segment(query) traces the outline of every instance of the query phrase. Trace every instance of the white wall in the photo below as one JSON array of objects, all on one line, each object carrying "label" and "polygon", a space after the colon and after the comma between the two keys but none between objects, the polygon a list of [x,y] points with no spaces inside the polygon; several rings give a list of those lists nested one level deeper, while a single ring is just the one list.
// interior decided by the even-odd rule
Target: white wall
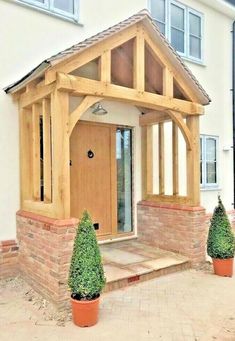
[{"label": "white wall", "polygon": [[232,93],[230,89],[232,88],[232,36],[231,32],[232,28],[232,19],[205,5],[195,0],[185,0],[184,3],[203,13],[205,22],[204,33],[204,65],[198,65],[194,63],[186,63],[206,90],[210,96],[212,101],[210,105],[205,107],[205,115],[201,117],[200,128],[201,134],[214,135],[219,136],[219,188],[214,190],[207,191],[201,189],[201,204],[206,208],[208,212],[212,212],[214,207],[217,203],[217,195],[220,193],[227,210],[231,210],[233,201],[233,153],[232,149],[226,152],[223,151],[223,147],[228,145],[233,146],[232,123]]},{"label": "white wall", "polygon": [[[44,59],[126,18],[147,6],[148,0],[123,0],[115,1],[101,0],[97,2],[90,0],[80,0],[81,23],[85,26],[79,26],[57,18],[18,5],[12,1],[0,1],[0,11],[1,15],[0,26],[0,89],[19,79]],[[206,110],[206,114],[201,121],[201,132],[205,134],[214,134],[220,136],[220,181],[221,193],[227,209],[231,209],[231,204],[233,200],[232,183],[233,179],[232,170],[232,152],[222,152],[223,145],[232,143],[232,111],[230,90],[231,86],[231,31],[232,20],[207,7],[200,2],[192,0],[184,0],[183,2],[204,13],[206,25],[205,30],[205,66],[188,63],[193,72],[211,96],[213,102]],[[1,119],[0,132],[0,153],[1,157],[0,186],[0,239],[6,239],[15,238],[15,213],[19,208],[19,154],[18,131],[18,117],[16,104],[12,102],[11,97],[0,90],[0,115]],[[210,212],[216,202],[216,192],[202,192],[202,203]]]}]

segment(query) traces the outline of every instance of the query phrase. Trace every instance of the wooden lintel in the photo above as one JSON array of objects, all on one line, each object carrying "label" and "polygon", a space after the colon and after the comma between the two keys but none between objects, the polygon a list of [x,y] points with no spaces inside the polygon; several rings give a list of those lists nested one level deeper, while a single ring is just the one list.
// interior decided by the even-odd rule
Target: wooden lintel
[{"label": "wooden lintel", "polygon": [[189,129],[185,123],[181,114],[177,112],[174,112],[170,110],[167,110],[167,112],[171,118],[173,122],[175,122],[181,131],[184,137],[187,147],[188,150],[192,150],[193,147],[192,142],[192,138],[191,133]]},{"label": "wooden lintel", "polygon": [[159,112],[153,111],[139,116],[139,125],[141,126],[154,125],[163,122],[171,121],[171,119],[169,115],[163,112]]},{"label": "wooden lintel", "polygon": [[84,112],[88,109],[94,104],[102,100],[102,98],[101,97],[91,96],[85,96],[81,103],[78,106],[69,116],[69,134],[70,136],[76,124],[79,120]]},{"label": "wooden lintel", "polygon": [[33,89],[28,92],[21,95],[20,98],[20,104],[21,108],[25,108],[29,107],[33,104],[39,102],[44,98],[47,98],[51,94],[55,87],[55,84],[49,84],[51,85],[47,85]]},{"label": "wooden lintel", "polygon": [[137,106],[140,106],[155,110],[172,110],[178,112],[185,113],[189,115],[193,115],[202,114],[204,109],[202,105],[197,104],[182,100],[156,94],[145,92],[140,92],[136,89],[132,89],[99,81],[84,78],[61,73],[57,73],[57,86],[59,90],[71,92],[75,95],[85,95],[98,96],[111,99],[116,100],[127,102]]}]

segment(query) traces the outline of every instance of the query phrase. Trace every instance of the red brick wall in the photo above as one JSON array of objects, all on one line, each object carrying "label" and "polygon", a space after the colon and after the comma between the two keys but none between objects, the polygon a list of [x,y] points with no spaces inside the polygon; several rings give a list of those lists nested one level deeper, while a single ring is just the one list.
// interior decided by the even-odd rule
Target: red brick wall
[{"label": "red brick wall", "polygon": [[205,261],[206,236],[207,236],[205,209],[201,207],[189,207],[180,205],[164,204],[143,201],[138,204],[138,234],[140,239],[149,244],[167,250],[179,253],[188,257],[192,263],[193,266]]},{"label": "red brick wall", "polygon": [[75,219],[59,220],[48,218],[20,210],[17,214],[17,236],[19,243],[19,264],[20,270],[24,277],[29,281],[33,288],[52,301],[58,308],[62,308],[69,303],[69,293],[67,285],[67,279],[73,246],[76,228],[78,221]]},{"label": "red brick wall", "polygon": [[18,264],[18,246],[15,240],[6,240],[4,241],[0,241],[0,279],[2,279],[15,276],[19,273]]}]

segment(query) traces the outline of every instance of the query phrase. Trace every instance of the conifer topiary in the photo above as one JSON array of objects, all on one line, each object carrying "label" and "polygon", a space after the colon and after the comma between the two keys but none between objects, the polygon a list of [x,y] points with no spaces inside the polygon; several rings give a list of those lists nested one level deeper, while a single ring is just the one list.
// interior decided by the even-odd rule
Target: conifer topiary
[{"label": "conifer topiary", "polygon": [[72,293],[72,298],[80,300],[91,300],[97,298],[101,292],[105,284],[105,280],[101,256],[94,229],[92,221],[90,216],[88,212],[84,211],[82,218],[78,226],[76,235],[74,243],[73,252],[71,260],[68,283]]},{"label": "conifer topiary", "polygon": [[220,196],[218,196],[218,206],[215,207],[210,226],[209,231],[207,243],[207,252],[209,256],[215,259],[226,259],[234,257],[235,247],[235,240],[234,235],[232,231],[231,226]]}]

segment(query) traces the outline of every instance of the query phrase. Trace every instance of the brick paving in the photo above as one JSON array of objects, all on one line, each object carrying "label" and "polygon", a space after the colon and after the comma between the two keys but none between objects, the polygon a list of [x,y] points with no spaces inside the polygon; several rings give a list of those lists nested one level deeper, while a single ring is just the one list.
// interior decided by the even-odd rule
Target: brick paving
[{"label": "brick paving", "polygon": [[45,313],[50,307],[44,308],[33,299],[27,299],[29,287],[22,282],[13,287],[10,282],[0,282],[0,340],[29,341],[33,340],[52,341],[80,340],[85,341],[120,341],[124,340],[143,341],[152,340],[173,341],[235,341],[235,278],[224,278],[213,275],[210,270],[188,270],[183,272],[173,274],[158,278],[119,290],[103,294],[99,322],[96,326],[84,329],[74,326],[71,321],[65,322],[64,326],[58,326],[58,318],[50,319]]}]

